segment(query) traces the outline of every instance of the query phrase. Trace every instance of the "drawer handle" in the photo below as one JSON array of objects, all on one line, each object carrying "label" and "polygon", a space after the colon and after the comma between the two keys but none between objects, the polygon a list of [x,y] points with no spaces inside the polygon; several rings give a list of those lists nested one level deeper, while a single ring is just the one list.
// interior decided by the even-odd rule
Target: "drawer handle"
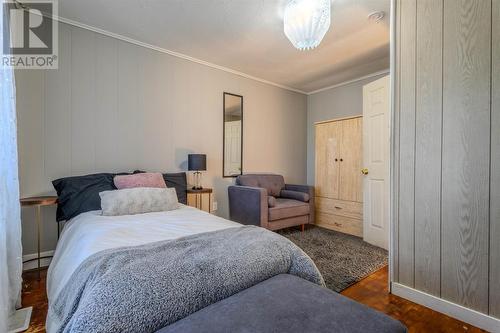
[{"label": "drawer handle", "polygon": [[342,224],[335,222],[334,225],[338,227],[342,227]]},{"label": "drawer handle", "polygon": [[333,206],[337,209],[342,209],[342,207],[338,206]]}]

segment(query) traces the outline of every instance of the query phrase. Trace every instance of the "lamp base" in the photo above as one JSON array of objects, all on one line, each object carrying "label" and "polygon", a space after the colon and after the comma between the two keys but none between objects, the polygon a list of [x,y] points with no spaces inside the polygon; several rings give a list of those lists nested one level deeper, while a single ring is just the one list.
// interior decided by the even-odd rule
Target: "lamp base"
[{"label": "lamp base", "polygon": [[192,189],[195,190],[199,190],[203,189],[201,185],[201,179],[202,173],[199,171],[195,171],[194,174],[195,183]]}]

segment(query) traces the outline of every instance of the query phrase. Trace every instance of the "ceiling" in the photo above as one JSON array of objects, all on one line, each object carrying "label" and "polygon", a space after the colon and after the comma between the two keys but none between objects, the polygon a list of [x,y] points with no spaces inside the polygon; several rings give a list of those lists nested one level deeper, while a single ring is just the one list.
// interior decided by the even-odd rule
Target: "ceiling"
[{"label": "ceiling", "polygon": [[[294,48],[283,33],[283,9],[287,0],[84,0],[59,0],[59,13],[61,17],[191,57],[281,85],[308,93],[323,88],[389,68],[389,24],[390,0],[332,0],[332,24],[320,46],[312,51],[300,51]],[[375,11],[385,11],[386,17],[379,23],[368,20],[366,16]]]}]

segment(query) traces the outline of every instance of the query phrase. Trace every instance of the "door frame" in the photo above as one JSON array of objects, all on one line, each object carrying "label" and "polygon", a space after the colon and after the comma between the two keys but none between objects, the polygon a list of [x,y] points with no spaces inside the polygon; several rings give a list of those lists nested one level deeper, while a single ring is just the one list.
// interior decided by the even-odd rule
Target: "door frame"
[{"label": "door frame", "polygon": [[389,70],[390,88],[390,101],[389,120],[390,130],[389,166],[389,218],[389,222],[388,281],[389,294],[393,291],[392,285],[397,267],[397,259],[398,239],[396,236],[398,232],[398,222],[397,218],[398,214],[398,191],[399,185],[398,181],[399,177],[398,170],[399,157],[398,154],[399,148],[397,140],[394,138],[399,138],[399,127],[396,125],[398,121],[398,115],[396,111],[397,102],[395,96],[397,96],[396,91],[395,79],[396,71],[396,34],[399,29],[396,29],[396,0],[390,0],[390,66]]}]

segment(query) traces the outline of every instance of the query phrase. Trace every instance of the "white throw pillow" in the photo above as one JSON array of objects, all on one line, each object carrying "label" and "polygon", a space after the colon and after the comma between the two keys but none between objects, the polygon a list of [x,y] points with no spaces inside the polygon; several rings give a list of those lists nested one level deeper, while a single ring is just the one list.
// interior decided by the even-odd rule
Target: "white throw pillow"
[{"label": "white throw pillow", "polygon": [[100,192],[102,214],[106,216],[131,215],[151,212],[168,211],[177,209],[179,206],[175,188],[149,188],[140,187],[136,188],[132,188]]}]

